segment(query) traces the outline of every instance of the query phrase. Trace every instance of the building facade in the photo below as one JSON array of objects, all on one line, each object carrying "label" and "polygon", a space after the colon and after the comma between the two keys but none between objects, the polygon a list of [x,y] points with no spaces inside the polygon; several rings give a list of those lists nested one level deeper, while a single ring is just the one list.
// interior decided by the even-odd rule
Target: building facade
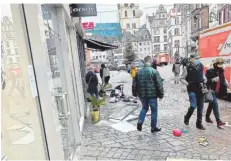
[{"label": "building facade", "polygon": [[103,61],[101,62],[107,62],[108,61],[107,56],[107,51],[100,51],[94,50],[90,50],[91,59],[93,60],[97,60],[96,59]]},{"label": "building facade", "polygon": [[182,21],[182,15],[181,8],[179,8],[183,6],[178,5],[174,5],[174,8],[173,8],[169,11],[167,20],[168,28],[168,35],[169,49],[169,53],[170,57],[172,57],[176,58],[180,56],[183,56],[183,50],[182,33],[181,25]]},{"label": "building facade", "polygon": [[133,34],[137,31],[139,30],[140,26],[140,17],[142,16],[142,12],[139,8],[139,5],[137,4],[132,3],[128,3],[126,4],[118,4],[119,17],[119,21],[121,26],[122,34],[124,31],[128,31]]},{"label": "building facade", "polygon": [[218,21],[219,25],[226,23],[231,21],[231,4],[222,4],[224,5],[220,5],[218,8]]},{"label": "building facade", "polygon": [[80,34],[76,31],[75,24],[78,22],[73,22],[70,16],[69,4],[5,4],[0,7],[4,11],[1,18],[2,30],[1,34],[2,38],[2,76],[6,82],[6,86],[2,88],[1,95],[2,93],[2,135],[1,139],[2,143],[2,159],[7,160],[72,160],[77,146],[81,144],[82,133],[85,115],[85,105],[82,81],[80,60],[78,56],[79,47],[77,38]]},{"label": "building facade", "polygon": [[158,9],[157,9],[156,13],[151,16],[147,16],[148,20],[150,24],[152,40],[152,48],[153,54],[157,54],[166,53],[168,52],[168,44],[167,23],[167,11],[164,7],[163,5],[159,5]]},{"label": "building facade", "polygon": [[191,36],[192,40],[198,44],[199,34],[202,31],[209,28],[209,5],[207,4],[191,4],[191,6],[190,6],[192,11],[191,12]]}]

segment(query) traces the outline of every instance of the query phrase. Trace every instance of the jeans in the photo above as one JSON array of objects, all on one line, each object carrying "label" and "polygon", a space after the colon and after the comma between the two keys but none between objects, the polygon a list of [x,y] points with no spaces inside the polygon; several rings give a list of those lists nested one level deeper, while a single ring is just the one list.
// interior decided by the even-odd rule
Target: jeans
[{"label": "jeans", "polygon": [[211,113],[212,109],[217,122],[221,121],[220,120],[220,116],[218,106],[216,95],[217,94],[213,93],[213,101],[209,103],[207,111],[206,117],[209,117]]},{"label": "jeans", "polygon": [[157,127],[157,119],[158,113],[157,98],[147,99],[149,98],[141,98],[140,101],[141,99],[142,106],[143,106],[139,116],[139,121],[137,121],[141,124],[143,124],[143,123],[145,119],[146,113],[147,113],[149,109],[149,105],[151,108],[151,128],[154,129]]},{"label": "jeans", "polygon": [[204,95],[199,95],[193,92],[189,92],[188,95],[189,95],[190,107],[194,109],[198,108],[197,109],[197,120],[198,122],[202,122],[203,109],[204,105]]}]

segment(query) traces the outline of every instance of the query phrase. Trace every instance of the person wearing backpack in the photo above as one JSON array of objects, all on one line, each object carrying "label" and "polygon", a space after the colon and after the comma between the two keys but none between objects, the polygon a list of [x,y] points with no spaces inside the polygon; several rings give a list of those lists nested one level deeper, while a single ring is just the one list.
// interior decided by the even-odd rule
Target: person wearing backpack
[{"label": "person wearing backpack", "polygon": [[213,100],[210,102],[209,103],[206,113],[206,119],[205,117],[206,122],[210,123],[214,123],[213,122],[210,117],[212,110],[216,119],[217,125],[218,128],[222,128],[220,127],[225,125],[225,124],[220,118],[219,109],[216,94],[216,89],[217,91],[219,96],[225,96],[227,93],[227,87],[225,84],[224,70],[223,68],[224,60],[221,58],[217,58],[213,64],[211,68],[206,71],[207,85],[208,89],[212,90]]},{"label": "person wearing backpack", "polygon": [[94,69],[90,69],[87,73],[85,77],[86,82],[88,85],[87,92],[93,96],[94,95],[97,99],[99,98],[98,85],[98,79],[96,73],[95,75],[95,71],[92,70]]}]

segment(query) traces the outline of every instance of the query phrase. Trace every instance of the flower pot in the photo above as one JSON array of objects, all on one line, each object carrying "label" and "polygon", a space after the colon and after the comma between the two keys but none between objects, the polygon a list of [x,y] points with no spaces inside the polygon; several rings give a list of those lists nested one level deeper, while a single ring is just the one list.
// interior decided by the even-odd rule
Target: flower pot
[{"label": "flower pot", "polygon": [[100,121],[100,111],[99,110],[97,111],[91,110],[90,112],[92,119],[92,123],[94,123],[94,124]]}]

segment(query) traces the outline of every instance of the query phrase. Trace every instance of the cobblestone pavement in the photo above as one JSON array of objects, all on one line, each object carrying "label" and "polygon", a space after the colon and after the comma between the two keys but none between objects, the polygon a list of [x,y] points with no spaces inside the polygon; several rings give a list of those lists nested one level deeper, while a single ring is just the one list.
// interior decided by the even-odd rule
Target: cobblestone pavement
[{"label": "cobblestone pavement", "polygon": [[[211,124],[204,123],[206,130],[202,131],[195,128],[196,116],[196,111],[190,121],[190,125],[188,126],[184,125],[183,120],[183,116],[186,112],[189,105],[187,98],[187,93],[182,91],[183,89],[182,85],[175,85],[171,79],[171,74],[167,74],[164,70],[171,70],[166,67],[160,71],[161,75],[165,78],[164,88],[165,86],[165,98],[159,102],[158,123],[162,130],[162,131],[153,135],[150,131],[150,116],[147,116],[143,127],[143,132],[134,131],[125,133],[116,130],[108,125],[92,125],[90,118],[86,121],[83,133],[83,140],[81,148],[78,154],[78,159],[81,160],[154,160],[165,160],[168,158],[183,158],[199,160],[231,160],[231,127],[225,127],[221,130],[217,128],[215,123]],[[108,103],[102,109],[101,113],[102,115],[101,120],[109,120],[108,115],[113,113],[114,109],[124,107],[124,101],[112,104]],[[227,102],[219,100],[220,112],[221,118],[225,121],[231,122],[231,109],[230,102]],[[189,132],[184,134],[180,137],[174,137],[172,134],[172,130],[176,128],[183,129]],[[198,138],[205,135],[208,139],[209,145],[204,147],[198,144]],[[131,81],[128,81],[125,86],[125,91],[130,95],[131,87]],[[141,107],[140,106],[132,115],[138,115]],[[137,120],[128,122],[136,126]],[[129,80],[130,79],[128,74],[126,72],[127,78]],[[213,115],[211,115],[213,120],[215,120]],[[205,104],[205,109],[207,108],[207,104]]]}]

